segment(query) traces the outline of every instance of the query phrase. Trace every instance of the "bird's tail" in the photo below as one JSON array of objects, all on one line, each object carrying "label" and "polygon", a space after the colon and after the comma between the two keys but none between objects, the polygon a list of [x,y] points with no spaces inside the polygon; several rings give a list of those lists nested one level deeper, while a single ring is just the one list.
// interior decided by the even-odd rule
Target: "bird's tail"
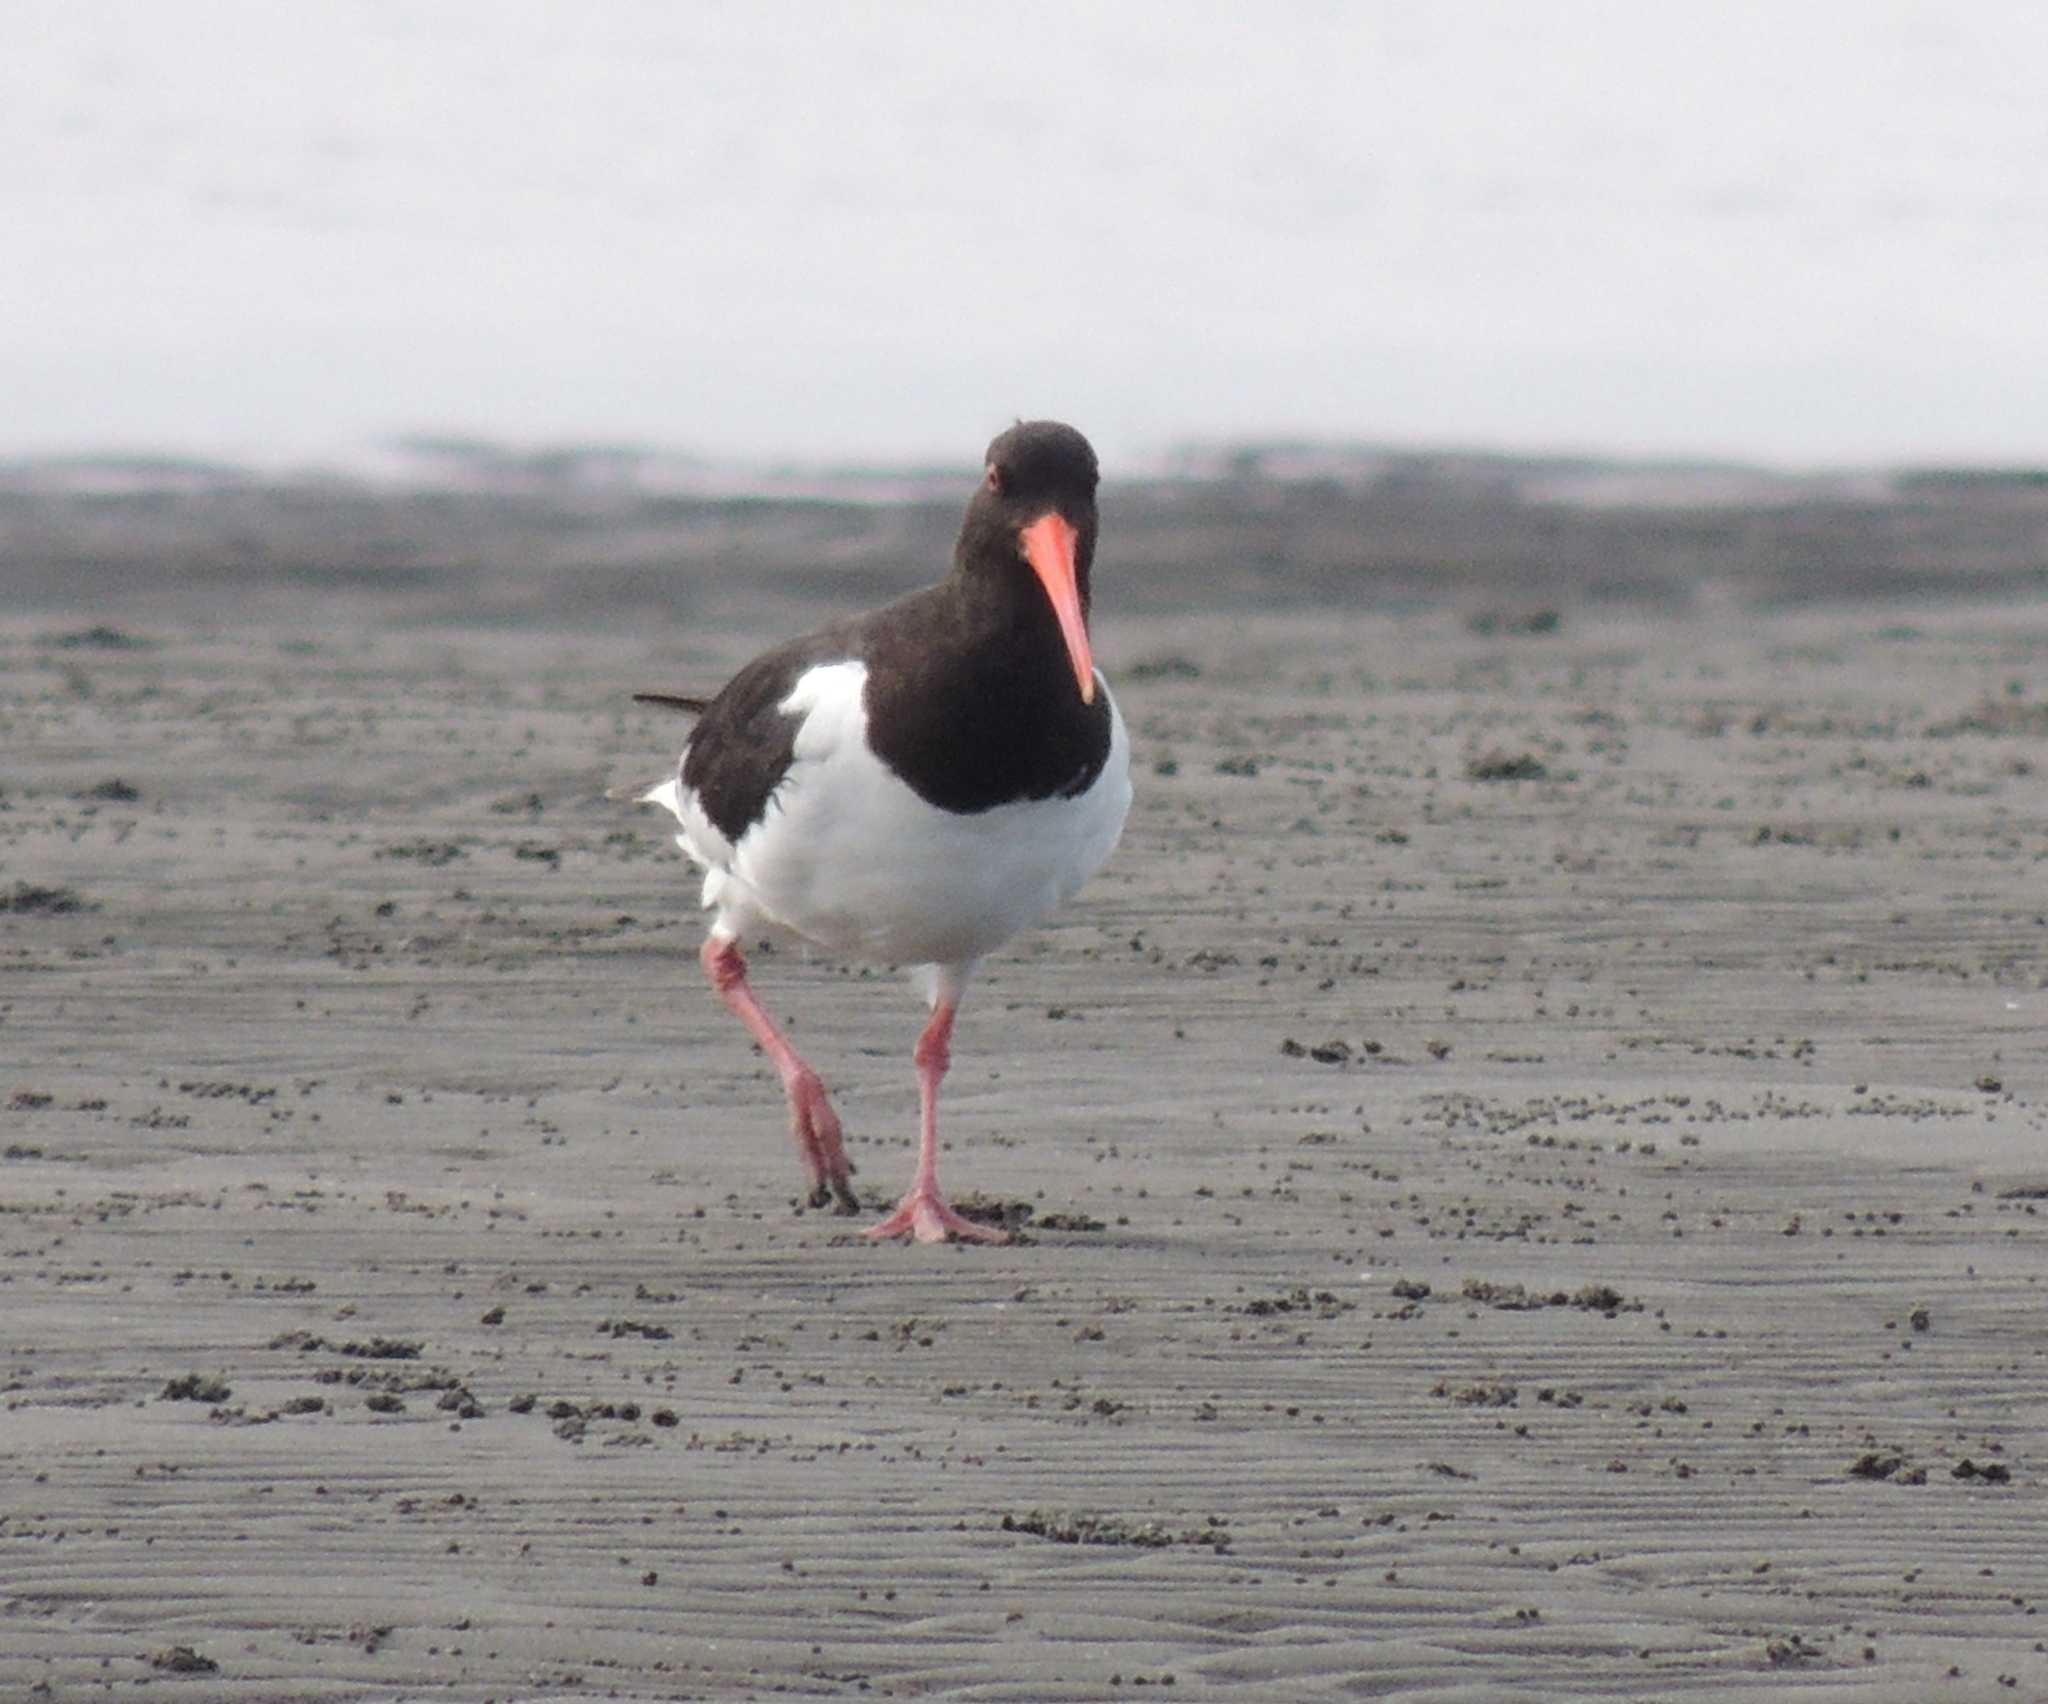
[{"label": "bird's tail", "polygon": [[[610,800],[657,804],[681,818],[679,776],[673,772],[659,780],[608,788],[606,796]],[[635,702],[700,716],[711,702],[706,698],[689,695],[646,692],[632,694]]]},{"label": "bird's tail", "polygon": [[632,786],[613,786],[604,793],[605,799],[628,799],[637,805],[659,805],[680,823],[682,819],[682,776],[671,774],[659,780],[644,780]]},{"label": "bird's tail", "polygon": [[679,775],[672,774],[658,781],[626,785],[608,789],[606,796],[609,800],[658,805],[667,810],[680,821],[682,817]]}]

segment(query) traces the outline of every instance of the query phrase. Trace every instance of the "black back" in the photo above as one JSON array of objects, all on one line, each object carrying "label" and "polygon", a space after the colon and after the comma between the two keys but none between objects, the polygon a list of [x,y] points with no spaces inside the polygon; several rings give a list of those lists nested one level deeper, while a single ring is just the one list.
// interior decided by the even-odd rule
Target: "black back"
[{"label": "black back", "polygon": [[1006,803],[1080,794],[1099,776],[1111,743],[1110,707],[1105,691],[1083,703],[1051,604],[1021,551],[1020,530],[1055,509],[1076,529],[1077,582],[1085,615],[1097,525],[1095,456],[1082,434],[1056,422],[1021,423],[990,443],[983,482],[970,502],[947,579],[877,611],[787,643],[748,663],[708,706],[685,751],[682,777],[721,832],[734,842],[763,814],[791,764],[797,720],[776,710],[807,668],[851,658],[865,662],[869,741],[880,760],[929,804],[956,814],[975,814]]}]

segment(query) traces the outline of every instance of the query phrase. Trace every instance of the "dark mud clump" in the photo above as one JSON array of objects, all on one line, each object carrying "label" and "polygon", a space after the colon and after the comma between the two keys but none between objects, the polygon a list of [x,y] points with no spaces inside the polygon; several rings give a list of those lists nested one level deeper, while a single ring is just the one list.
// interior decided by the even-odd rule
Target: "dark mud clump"
[{"label": "dark mud clump", "polygon": [[23,916],[51,916],[76,914],[98,908],[69,886],[46,886],[17,880],[9,890],[0,890],[0,913]]}]

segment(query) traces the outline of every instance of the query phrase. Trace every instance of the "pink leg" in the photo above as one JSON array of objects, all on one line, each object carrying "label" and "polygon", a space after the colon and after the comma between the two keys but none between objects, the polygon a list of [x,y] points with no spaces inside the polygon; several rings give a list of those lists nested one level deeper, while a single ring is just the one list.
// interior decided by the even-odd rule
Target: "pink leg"
[{"label": "pink leg", "polygon": [[747,981],[745,961],[733,942],[714,935],[706,940],[700,957],[707,975],[723,1002],[737,1015],[778,1071],[788,1099],[796,1142],[811,1185],[810,1206],[822,1207],[831,1199],[840,1213],[852,1213],[860,1210],[849,1180],[853,1167],[845,1155],[840,1123],[828,1100],[822,1081],[797,1053],[755,997]]},{"label": "pink leg", "polygon": [[914,1056],[919,1078],[921,1106],[921,1134],[919,1158],[912,1186],[889,1216],[862,1234],[874,1239],[911,1235],[921,1242],[943,1242],[949,1238],[1001,1244],[1010,1240],[1007,1233],[969,1220],[954,1210],[940,1193],[937,1177],[938,1138],[937,1107],[939,1084],[949,1066],[951,1034],[958,1004],[952,996],[942,993],[917,1044]]}]

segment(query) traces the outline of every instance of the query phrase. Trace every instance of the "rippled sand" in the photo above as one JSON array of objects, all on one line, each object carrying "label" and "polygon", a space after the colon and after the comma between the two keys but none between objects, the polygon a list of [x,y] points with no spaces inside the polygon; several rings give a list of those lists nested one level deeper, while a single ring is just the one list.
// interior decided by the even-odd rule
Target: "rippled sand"
[{"label": "rippled sand", "polygon": [[[1078,905],[989,964],[962,1020],[949,1092],[947,1180],[1026,1225],[1012,1248],[872,1247],[804,1211],[774,1079],[698,979],[693,883],[652,819],[604,795],[670,760],[678,726],[627,693],[707,685],[773,634],[918,580],[945,545],[950,510],[598,507],[542,498],[290,494],[11,499],[0,554],[35,595],[0,625],[0,1693],[268,1699],[810,1696],[1981,1699],[2046,1696],[2048,1058],[2041,1047],[2048,966],[2048,609],[2027,577],[2028,491],[1938,508],[1555,509],[1501,496],[1353,509],[1294,487],[1271,494],[1111,507],[1098,574],[1100,652],[1134,733],[1140,790],[1123,848]],[[841,1098],[865,1195],[893,1200],[912,1164],[916,1006],[903,980],[780,952],[757,980]]]}]

